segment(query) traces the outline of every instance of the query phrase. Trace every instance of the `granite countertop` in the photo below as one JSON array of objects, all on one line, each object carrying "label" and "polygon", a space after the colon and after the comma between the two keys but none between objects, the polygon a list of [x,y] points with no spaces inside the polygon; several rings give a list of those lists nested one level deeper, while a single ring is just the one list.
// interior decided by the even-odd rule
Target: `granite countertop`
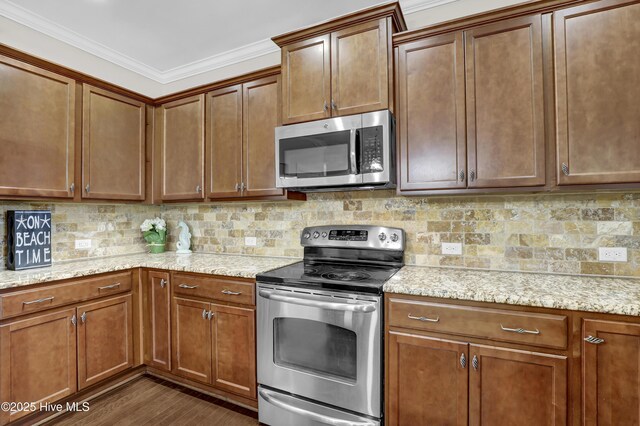
[{"label": "granite countertop", "polygon": [[384,292],[463,300],[582,311],[617,314],[640,316],[640,280],[633,278],[596,277],[517,272],[506,272],[430,267],[405,266],[384,285]]},{"label": "granite countertop", "polygon": [[53,263],[52,267],[18,271],[0,270],[0,290],[59,280],[74,278],[103,273],[142,267],[237,277],[254,278],[259,273],[287,265],[300,260],[289,258],[220,254],[194,253],[184,255],[180,255],[173,252],[168,252],[161,254],[151,254],[145,253],[86,259]]}]

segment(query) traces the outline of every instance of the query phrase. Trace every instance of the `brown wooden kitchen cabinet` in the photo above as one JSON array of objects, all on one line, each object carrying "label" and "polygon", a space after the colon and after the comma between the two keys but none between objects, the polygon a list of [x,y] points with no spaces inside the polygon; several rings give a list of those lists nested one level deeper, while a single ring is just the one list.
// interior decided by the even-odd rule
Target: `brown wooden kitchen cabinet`
[{"label": "brown wooden kitchen cabinet", "polygon": [[640,182],[640,70],[640,26],[640,1],[604,0],[553,12],[554,26],[557,133],[558,185]]},{"label": "brown wooden kitchen cabinet", "polygon": [[205,138],[205,95],[201,94],[178,100],[162,105],[156,109],[156,134],[158,138],[161,161],[160,169],[161,200],[168,201],[204,200],[204,160]]},{"label": "brown wooden kitchen cabinet", "polygon": [[145,103],[85,84],[83,90],[82,185],[82,198],[113,200],[145,200],[145,155],[146,107]]},{"label": "brown wooden kitchen cabinet", "polygon": [[273,38],[282,50],[282,100],[283,123],[289,124],[336,116],[348,115],[391,108],[393,96],[393,71],[391,37],[394,32],[407,29],[397,2],[371,8],[322,24]]},{"label": "brown wooden kitchen cabinet", "polygon": [[211,383],[211,370],[212,366],[211,357],[212,345],[211,322],[208,315],[210,308],[210,303],[180,298],[175,297],[173,301],[172,324],[172,339],[173,355],[172,370],[174,374],[190,379],[206,383]]},{"label": "brown wooden kitchen cabinet", "polygon": [[74,180],[76,93],[76,81],[4,56],[0,56],[0,147],[0,196],[17,196],[63,198],[73,198],[77,186]]},{"label": "brown wooden kitchen cabinet", "polygon": [[612,321],[585,319],[583,323],[582,357],[583,362],[582,381],[584,402],[582,406],[584,425],[612,426],[617,425],[640,425],[640,324]]},{"label": "brown wooden kitchen cabinet", "polygon": [[132,305],[131,294],[114,298],[82,305],[77,307],[78,331],[78,386],[79,390],[112,376],[133,366],[133,344]]},{"label": "brown wooden kitchen cabinet", "polygon": [[144,362],[148,365],[166,371],[171,371],[171,330],[170,311],[171,307],[170,284],[170,275],[168,272],[156,271],[148,271],[146,278],[144,292],[144,331],[145,341]]},{"label": "brown wooden kitchen cabinet", "polygon": [[[24,319],[18,319],[0,327],[0,357],[2,364],[0,371],[0,402],[36,403],[38,410],[40,403],[53,402],[76,392],[76,327],[74,323],[76,316],[76,308],[65,308]],[[31,413],[32,411],[11,411],[0,410],[0,424],[5,424]]]}]

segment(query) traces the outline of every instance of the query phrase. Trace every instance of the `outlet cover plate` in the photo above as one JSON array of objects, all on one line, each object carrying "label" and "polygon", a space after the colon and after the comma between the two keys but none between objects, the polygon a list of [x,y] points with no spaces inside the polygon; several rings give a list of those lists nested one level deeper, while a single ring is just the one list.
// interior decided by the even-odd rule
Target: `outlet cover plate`
[{"label": "outlet cover plate", "polygon": [[623,247],[600,247],[598,250],[598,255],[599,261],[604,262],[627,262],[627,248]]},{"label": "outlet cover plate", "polygon": [[92,245],[92,240],[90,239],[78,239],[76,240],[75,241],[75,249],[83,250],[88,249],[90,249]]},{"label": "outlet cover plate", "polygon": [[257,238],[255,237],[245,237],[245,246],[256,246],[257,244]]},{"label": "outlet cover plate", "polygon": [[442,243],[442,254],[445,255],[462,255],[462,244],[460,243]]}]

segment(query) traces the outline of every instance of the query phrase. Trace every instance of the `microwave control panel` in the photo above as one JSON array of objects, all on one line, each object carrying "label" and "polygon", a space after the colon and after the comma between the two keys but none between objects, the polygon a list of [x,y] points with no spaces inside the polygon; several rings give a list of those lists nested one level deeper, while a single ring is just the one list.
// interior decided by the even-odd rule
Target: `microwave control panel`
[{"label": "microwave control panel", "polygon": [[361,130],[361,144],[362,150],[361,173],[375,173],[384,171],[383,156],[383,126],[375,126],[373,127],[366,127]]}]

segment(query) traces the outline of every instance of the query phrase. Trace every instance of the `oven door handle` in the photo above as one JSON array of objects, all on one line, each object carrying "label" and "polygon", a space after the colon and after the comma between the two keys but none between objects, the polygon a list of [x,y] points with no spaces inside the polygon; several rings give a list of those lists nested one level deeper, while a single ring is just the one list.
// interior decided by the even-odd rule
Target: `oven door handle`
[{"label": "oven door handle", "polygon": [[283,401],[279,400],[275,394],[264,389],[259,389],[259,393],[262,398],[269,403],[277,407],[319,423],[334,426],[376,426],[376,423],[369,421],[361,421],[345,420],[309,411],[299,407],[297,407]]},{"label": "oven door handle", "polygon": [[363,303],[354,303],[352,304],[336,302],[330,302],[319,300],[295,297],[279,294],[266,290],[259,290],[259,295],[264,298],[282,302],[295,304],[332,310],[343,311],[368,313],[376,310],[375,304]]}]

